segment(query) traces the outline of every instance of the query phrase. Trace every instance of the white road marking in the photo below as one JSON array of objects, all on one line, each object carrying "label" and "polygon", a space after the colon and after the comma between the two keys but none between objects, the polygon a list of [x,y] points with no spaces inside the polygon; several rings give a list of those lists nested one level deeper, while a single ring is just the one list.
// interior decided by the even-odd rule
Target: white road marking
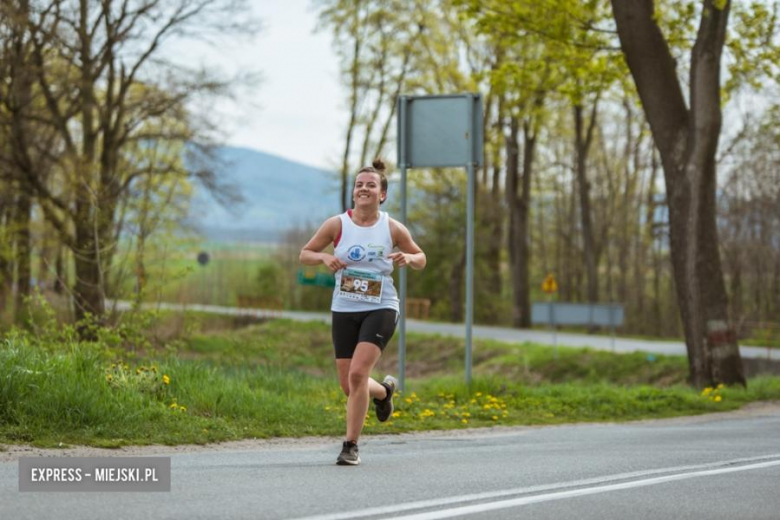
[{"label": "white road marking", "polygon": [[668,482],[687,479],[763,468],[780,465],[780,460],[742,466],[679,474],[617,484],[552,493],[469,506],[464,506],[442,510],[399,517],[393,517],[397,520],[433,520],[478,513],[542,502],[550,501],[620,490],[653,485]]},{"label": "white road marking", "polygon": [[[462,503],[576,487],[581,489],[570,490],[459,507],[397,517],[396,520],[431,520],[519,506],[534,503],[657,484],[672,481],[780,465],[780,453],[765,456],[736,459],[705,464],[681,466],[623,473],[580,480],[450,497],[369,508],[347,512],[319,515],[301,518],[296,520],[346,520],[356,518],[396,514],[404,512],[442,506],[450,506]],[[674,473],[676,474],[616,484],[600,485],[616,481],[661,474]],[[739,466],[734,464],[749,464]],[[583,488],[581,486],[595,486]]]}]

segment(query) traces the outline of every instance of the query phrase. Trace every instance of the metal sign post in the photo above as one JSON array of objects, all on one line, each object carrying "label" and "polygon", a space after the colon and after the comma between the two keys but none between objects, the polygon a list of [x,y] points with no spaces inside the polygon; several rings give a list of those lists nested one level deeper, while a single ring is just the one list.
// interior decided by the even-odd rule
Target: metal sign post
[{"label": "metal sign post", "polygon": [[[467,384],[471,384],[472,353],[474,244],[475,184],[475,167],[481,166],[483,151],[482,118],[482,98],[477,92],[456,95],[422,96],[398,96],[398,164],[401,171],[401,222],[407,224],[407,169],[431,167],[466,167],[468,175],[467,186],[466,301],[465,309],[466,333],[465,375]],[[400,268],[400,282],[401,316],[399,326],[399,385],[402,390],[405,385],[405,365],[406,343],[405,337],[406,301],[406,268]]]}]

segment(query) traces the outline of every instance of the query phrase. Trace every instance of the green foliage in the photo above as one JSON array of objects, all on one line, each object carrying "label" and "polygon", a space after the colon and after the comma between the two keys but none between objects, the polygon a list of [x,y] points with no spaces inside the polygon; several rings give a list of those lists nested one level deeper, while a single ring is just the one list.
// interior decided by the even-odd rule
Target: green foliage
[{"label": "green foliage", "polygon": [[266,298],[278,298],[281,300],[285,294],[284,272],[281,266],[276,262],[269,261],[261,264],[257,272],[256,285],[257,295]]},{"label": "green foliage", "polygon": [[780,6],[777,2],[752,1],[748,5],[741,2],[732,4],[732,21],[726,44],[729,51],[728,62],[729,76],[722,87],[727,97],[740,88],[746,87],[759,92],[765,83],[776,83],[780,77],[780,41],[778,37],[778,17]]}]

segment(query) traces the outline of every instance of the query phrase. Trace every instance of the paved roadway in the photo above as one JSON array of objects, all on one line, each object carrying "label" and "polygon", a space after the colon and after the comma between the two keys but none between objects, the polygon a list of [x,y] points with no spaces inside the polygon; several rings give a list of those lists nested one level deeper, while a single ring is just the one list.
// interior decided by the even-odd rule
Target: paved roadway
[{"label": "paved roadway", "polygon": [[[549,331],[518,329],[504,327],[474,326],[472,332],[474,338],[492,339],[515,343],[532,342],[544,345],[556,345],[575,347],[587,346],[601,350],[610,350],[622,353],[640,351],[651,353],[670,355],[687,355],[685,344],[679,341],[652,341],[617,337],[613,339],[608,336],[601,336],[558,332],[554,334]],[[330,323],[330,313],[261,310],[196,304],[187,305],[162,303],[149,305],[150,308],[181,311],[186,310],[207,312],[220,314],[264,317],[269,316],[305,321],[321,321]],[[461,337],[465,337],[465,325],[414,320],[407,320],[407,331]],[[759,358],[780,360],[780,349],[770,349],[762,347],[740,346],[740,353],[745,358]],[[117,302],[117,310],[126,310],[131,306],[128,302]]]},{"label": "paved roadway", "polygon": [[632,519],[780,519],[780,403],[756,405],[742,411],[687,418],[616,424],[589,424],[370,437],[361,441],[362,466],[343,467],[333,464],[339,448],[336,438],[285,442],[230,451],[208,451],[172,454],[172,491],[164,493],[22,493],[18,491],[18,463],[0,462],[0,518],[20,520],[57,518],[100,519],[290,519],[323,520],[397,518],[421,520],[460,518],[479,520],[520,518],[593,520]]}]

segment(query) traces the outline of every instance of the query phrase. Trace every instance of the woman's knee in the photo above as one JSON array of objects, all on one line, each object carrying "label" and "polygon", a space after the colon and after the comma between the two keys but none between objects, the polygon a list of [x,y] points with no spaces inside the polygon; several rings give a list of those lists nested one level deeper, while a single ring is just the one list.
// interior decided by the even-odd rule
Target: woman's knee
[{"label": "woman's knee", "polygon": [[362,386],[367,384],[369,376],[368,372],[363,370],[351,370],[348,377],[349,379],[349,387],[354,388]]}]

